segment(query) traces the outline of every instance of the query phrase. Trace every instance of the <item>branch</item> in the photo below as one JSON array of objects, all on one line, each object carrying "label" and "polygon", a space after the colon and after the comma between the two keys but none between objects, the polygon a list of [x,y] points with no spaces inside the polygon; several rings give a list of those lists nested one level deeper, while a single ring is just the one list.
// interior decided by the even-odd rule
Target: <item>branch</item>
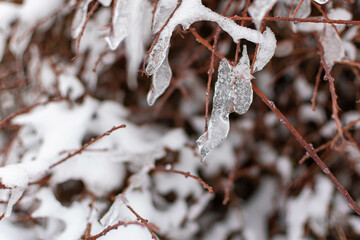
[{"label": "branch", "polygon": [[177,170],[164,168],[165,167],[156,167],[152,168],[152,171],[156,171],[167,172],[175,173],[183,175],[187,178],[189,177],[194,179],[200,183],[206,189],[211,193],[213,193],[213,188],[210,186],[203,180],[199,177],[193,175],[189,172],[185,172]]},{"label": "branch", "polygon": [[360,208],[347,191],[341,184],[326,165],[320,158],[314,150],[314,149],[300,134],[291,124],[281,112],[277,108],[274,103],[270,100],[253,84],[252,87],[254,91],[262,100],[277,116],[280,120],[280,122],[286,126],[290,131],[299,143],[305,148],[307,152],[310,156],[325,174],[327,175],[347,201],[349,203],[349,207],[353,209],[360,216]]},{"label": "branch", "polygon": [[109,135],[114,131],[121,128],[125,128],[126,126],[127,125],[123,124],[122,125],[114,127],[101,135],[95,138],[93,138],[88,142],[84,144],[81,148],[72,153],[70,153],[65,157],[57,162],[51,165],[50,166],[49,168],[51,169],[64,162],[74,156],[78,154],[81,154],[86,148],[102,138]]}]

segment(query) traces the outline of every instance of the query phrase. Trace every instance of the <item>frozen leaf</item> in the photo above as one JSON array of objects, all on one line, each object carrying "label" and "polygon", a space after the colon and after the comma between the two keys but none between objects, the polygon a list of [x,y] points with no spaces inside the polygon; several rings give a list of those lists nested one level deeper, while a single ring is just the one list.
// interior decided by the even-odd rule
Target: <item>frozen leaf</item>
[{"label": "frozen leaf", "polygon": [[[153,75],[161,66],[167,54],[172,33],[176,26],[180,24],[186,29],[195,22],[200,21],[212,21],[218,23],[220,27],[232,37],[234,42],[238,42],[242,38],[255,43],[262,43],[261,51],[264,53],[262,57],[264,65],[269,61],[275,49],[276,41],[274,36],[270,29],[265,30],[264,37],[260,32],[244,27],[238,25],[234,21],[223,16],[202,5],[201,0],[183,0],[181,4],[160,34],[157,42],[154,46],[149,55],[149,59],[146,71],[149,75]],[[271,41],[270,44],[266,42]],[[268,55],[272,52],[271,56]]]},{"label": "frozen leaf", "polygon": [[152,50],[149,56],[149,62],[146,68],[146,72],[150,75],[152,75],[159,69],[167,55],[170,42],[170,36],[163,36],[163,34],[161,34],[159,39],[158,40],[158,41]]},{"label": "frozen leaf", "polygon": [[341,61],[345,56],[345,51],[341,39],[335,30],[333,26],[329,25],[325,25],[325,28],[323,34],[320,39],[320,42],[322,46],[324,52],[324,56],[326,64],[330,66],[330,67],[333,66],[335,61]]},{"label": "frozen leaf", "polygon": [[262,70],[267,63],[268,63],[274,54],[276,47],[276,39],[274,34],[271,30],[270,28],[266,28],[266,29],[263,34],[264,39],[259,45],[259,47],[257,53],[256,62],[255,60],[253,72],[256,72]]},{"label": "frozen leaf", "polygon": [[81,1],[78,7],[73,20],[71,29],[71,33],[73,38],[78,38],[86,21],[86,18],[89,4],[93,1],[91,0],[83,0],[85,1]]},{"label": "frozen leaf", "polygon": [[253,3],[249,6],[248,10],[253,19],[254,19],[255,25],[258,30],[260,29],[261,23],[265,15],[273,6],[277,1],[278,0],[256,0],[252,2]]},{"label": "frozen leaf", "polygon": [[129,8],[129,0],[118,0],[120,1],[116,1],[116,5],[114,7],[114,14],[112,20],[112,25],[113,27],[110,36],[106,37],[105,39],[108,44],[110,48],[110,49],[115,50],[128,34],[128,30],[127,25],[128,21],[127,17]]},{"label": "frozen leaf", "polygon": [[239,114],[243,114],[247,112],[252,102],[253,94],[251,84],[251,80],[253,77],[250,73],[250,62],[247,53],[246,46],[244,46],[243,55],[236,67],[232,67],[226,60],[221,60],[218,71],[218,79],[215,85],[215,92],[213,100],[213,108],[208,127],[208,131],[201,135],[197,141],[197,142],[203,161],[212,149],[218,147],[226,138],[228,134],[230,125],[229,122],[229,114],[235,112]]},{"label": "frozen leaf", "polygon": [[153,105],[158,97],[162,95],[169,85],[171,80],[172,72],[168,61],[168,57],[166,55],[165,59],[160,67],[155,73],[152,78],[152,85],[147,97],[148,104],[151,106]]},{"label": "frozen leaf", "polygon": [[319,4],[324,4],[328,2],[330,0],[313,0]]}]

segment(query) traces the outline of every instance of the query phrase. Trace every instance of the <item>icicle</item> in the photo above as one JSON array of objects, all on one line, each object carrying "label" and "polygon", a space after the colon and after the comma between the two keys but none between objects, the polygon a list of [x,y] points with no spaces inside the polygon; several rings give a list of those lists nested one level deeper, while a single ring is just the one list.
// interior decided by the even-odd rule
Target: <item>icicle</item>
[{"label": "icicle", "polygon": [[268,12],[270,10],[277,1],[278,0],[256,0],[249,6],[248,10],[250,14],[254,20],[256,28],[259,30],[261,26],[261,23],[267,11]]},{"label": "icicle", "polygon": [[166,55],[165,59],[162,63],[162,64],[155,73],[152,78],[152,85],[147,97],[148,105],[152,106],[160,95],[162,95],[169,85],[172,76],[172,72],[168,61],[167,52]]},{"label": "icicle", "polygon": [[266,28],[266,29],[263,33],[264,40],[259,44],[259,48],[258,48],[256,60],[254,64],[254,67],[253,72],[261,71],[264,67],[270,60],[274,54],[276,47],[276,39],[274,34],[271,30],[270,28]]}]

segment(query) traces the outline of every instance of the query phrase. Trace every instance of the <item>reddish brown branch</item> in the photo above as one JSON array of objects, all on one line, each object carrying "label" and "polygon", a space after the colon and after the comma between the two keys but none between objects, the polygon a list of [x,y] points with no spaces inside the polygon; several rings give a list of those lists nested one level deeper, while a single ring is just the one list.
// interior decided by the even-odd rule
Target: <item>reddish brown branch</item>
[{"label": "reddish brown branch", "polygon": [[145,227],[142,223],[135,221],[126,222],[124,221],[120,221],[115,224],[110,226],[109,226],[103,230],[103,231],[95,235],[85,238],[83,239],[88,240],[95,240],[106,235],[109,232],[117,229],[121,226],[127,227],[129,225],[136,225],[140,226]]},{"label": "reddish brown branch", "polygon": [[81,31],[75,43],[76,43],[76,56],[78,55],[80,46],[81,39],[83,35],[86,28],[88,22],[90,18],[98,7],[100,3],[98,2],[100,1],[96,1],[92,6],[90,10],[87,14],[85,22],[82,27]]},{"label": "reddish brown branch", "polygon": [[[321,17],[309,18],[299,18],[283,17],[278,16],[274,17],[265,17],[264,16],[263,21],[277,22],[278,21],[291,22],[305,22],[320,23],[337,24],[356,25],[360,25],[360,21],[348,20],[341,20],[325,19]],[[232,19],[238,21],[236,20],[247,21],[252,21],[254,20],[250,17],[244,17],[237,16],[233,17],[229,17]]]},{"label": "reddish brown branch", "polygon": [[315,111],[316,99],[317,94],[320,82],[320,79],[323,67],[321,66],[320,66],[316,76],[316,81],[313,94],[311,101],[312,103],[312,110]]},{"label": "reddish brown branch", "polygon": [[324,173],[328,176],[335,186],[344,197],[347,201],[349,203],[349,207],[353,209],[360,216],[360,208],[347,191],[341,184],[326,165],[320,158],[316,153],[313,148],[300,134],[277,108],[274,103],[270,100],[258,89],[257,89],[255,85],[252,85],[254,91],[262,100],[277,116],[280,120],[280,122],[286,126],[290,131],[299,143],[304,147],[307,152]]},{"label": "reddish brown branch", "polygon": [[[148,220],[141,217],[131,206],[127,205],[126,205],[129,210],[136,216],[138,221],[146,227],[150,233],[152,237],[152,239],[157,240],[157,238],[155,234],[154,235],[154,231],[150,225]],[[155,225],[151,224],[152,226],[157,228],[158,229]]]},{"label": "reddish brown branch", "polygon": [[88,142],[84,144],[81,148],[72,153],[69,153],[67,156],[55,163],[50,166],[50,169],[55,167],[60,164],[66,161],[76,155],[80,154],[88,147],[97,141],[104,137],[109,135],[114,131],[121,128],[125,128],[126,126],[127,125],[123,124],[122,125],[114,127],[106,132],[97,137],[92,139]]},{"label": "reddish brown branch", "polygon": [[294,11],[293,16],[294,18],[296,14],[300,8],[300,7],[304,0],[301,0]]},{"label": "reddish brown branch", "polygon": [[175,173],[183,175],[187,178],[189,177],[194,179],[200,183],[206,189],[211,193],[213,193],[213,188],[210,186],[203,180],[199,177],[193,175],[189,172],[185,172],[177,170],[164,168],[162,167],[156,167],[152,168],[152,171],[156,171],[165,172]]}]

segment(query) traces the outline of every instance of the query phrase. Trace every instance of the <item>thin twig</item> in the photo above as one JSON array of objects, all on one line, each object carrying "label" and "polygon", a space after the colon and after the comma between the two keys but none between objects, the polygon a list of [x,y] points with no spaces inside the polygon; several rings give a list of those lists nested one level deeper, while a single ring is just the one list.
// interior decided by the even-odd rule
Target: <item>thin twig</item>
[{"label": "thin twig", "polygon": [[65,157],[57,162],[53,164],[49,167],[50,169],[62,163],[76,155],[80,154],[88,147],[97,141],[104,137],[109,135],[114,131],[121,128],[125,128],[126,126],[127,125],[123,124],[122,125],[114,127],[106,132],[97,137],[92,139],[87,143],[84,144],[81,148],[77,150],[72,153],[70,153]]},{"label": "thin twig", "polygon": [[360,216],[360,208],[347,191],[341,184],[326,165],[320,158],[316,153],[313,148],[300,134],[277,108],[274,103],[270,100],[253,84],[252,87],[254,91],[262,100],[277,116],[280,120],[280,122],[286,126],[290,131],[296,139],[305,149],[311,157],[324,173],[328,176],[335,186],[344,197],[347,201],[349,203],[349,207],[353,209]]},{"label": "thin twig", "polygon": [[98,7],[100,3],[98,2],[100,1],[96,1],[92,6],[90,10],[87,14],[85,22],[82,27],[81,31],[77,39],[76,40],[75,45],[76,43],[76,56],[77,56],[79,52],[81,39],[83,35],[86,28],[88,22],[90,18]]},{"label": "thin twig", "polygon": [[[360,21],[348,20],[342,20],[326,19],[321,17],[307,18],[302,18],[284,17],[277,16],[273,17],[265,17],[264,16],[263,21],[277,22],[279,21],[290,22],[305,22],[320,23],[337,24],[356,25],[360,25]],[[254,20],[250,17],[245,17],[236,16],[232,17],[228,17],[231,19],[237,21],[237,20],[246,21],[252,21]]]},{"label": "thin twig", "polygon": [[187,178],[189,177],[194,179],[200,183],[206,189],[211,193],[213,193],[213,188],[210,186],[203,180],[199,177],[193,175],[189,172],[185,172],[177,170],[164,168],[165,167],[156,167],[152,168],[152,171],[157,171],[166,172],[175,173],[183,175]]},{"label": "thin twig", "polygon": [[323,68],[320,64],[316,77],[316,79],[313,95],[311,100],[312,104],[312,110],[315,111],[316,99],[317,94],[320,82],[321,73],[322,73]]},{"label": "thin twig", "polygon": [[154,235],[154,231],[150,225],[148,220],[141,217],[131,206],[127,205],[125,206],[136,216],[138,221],[140,221],[140,223],[141,223],[147,228],[150,233],[152,237],[152,239],[157,240],[157,238],[155,234]]}]

